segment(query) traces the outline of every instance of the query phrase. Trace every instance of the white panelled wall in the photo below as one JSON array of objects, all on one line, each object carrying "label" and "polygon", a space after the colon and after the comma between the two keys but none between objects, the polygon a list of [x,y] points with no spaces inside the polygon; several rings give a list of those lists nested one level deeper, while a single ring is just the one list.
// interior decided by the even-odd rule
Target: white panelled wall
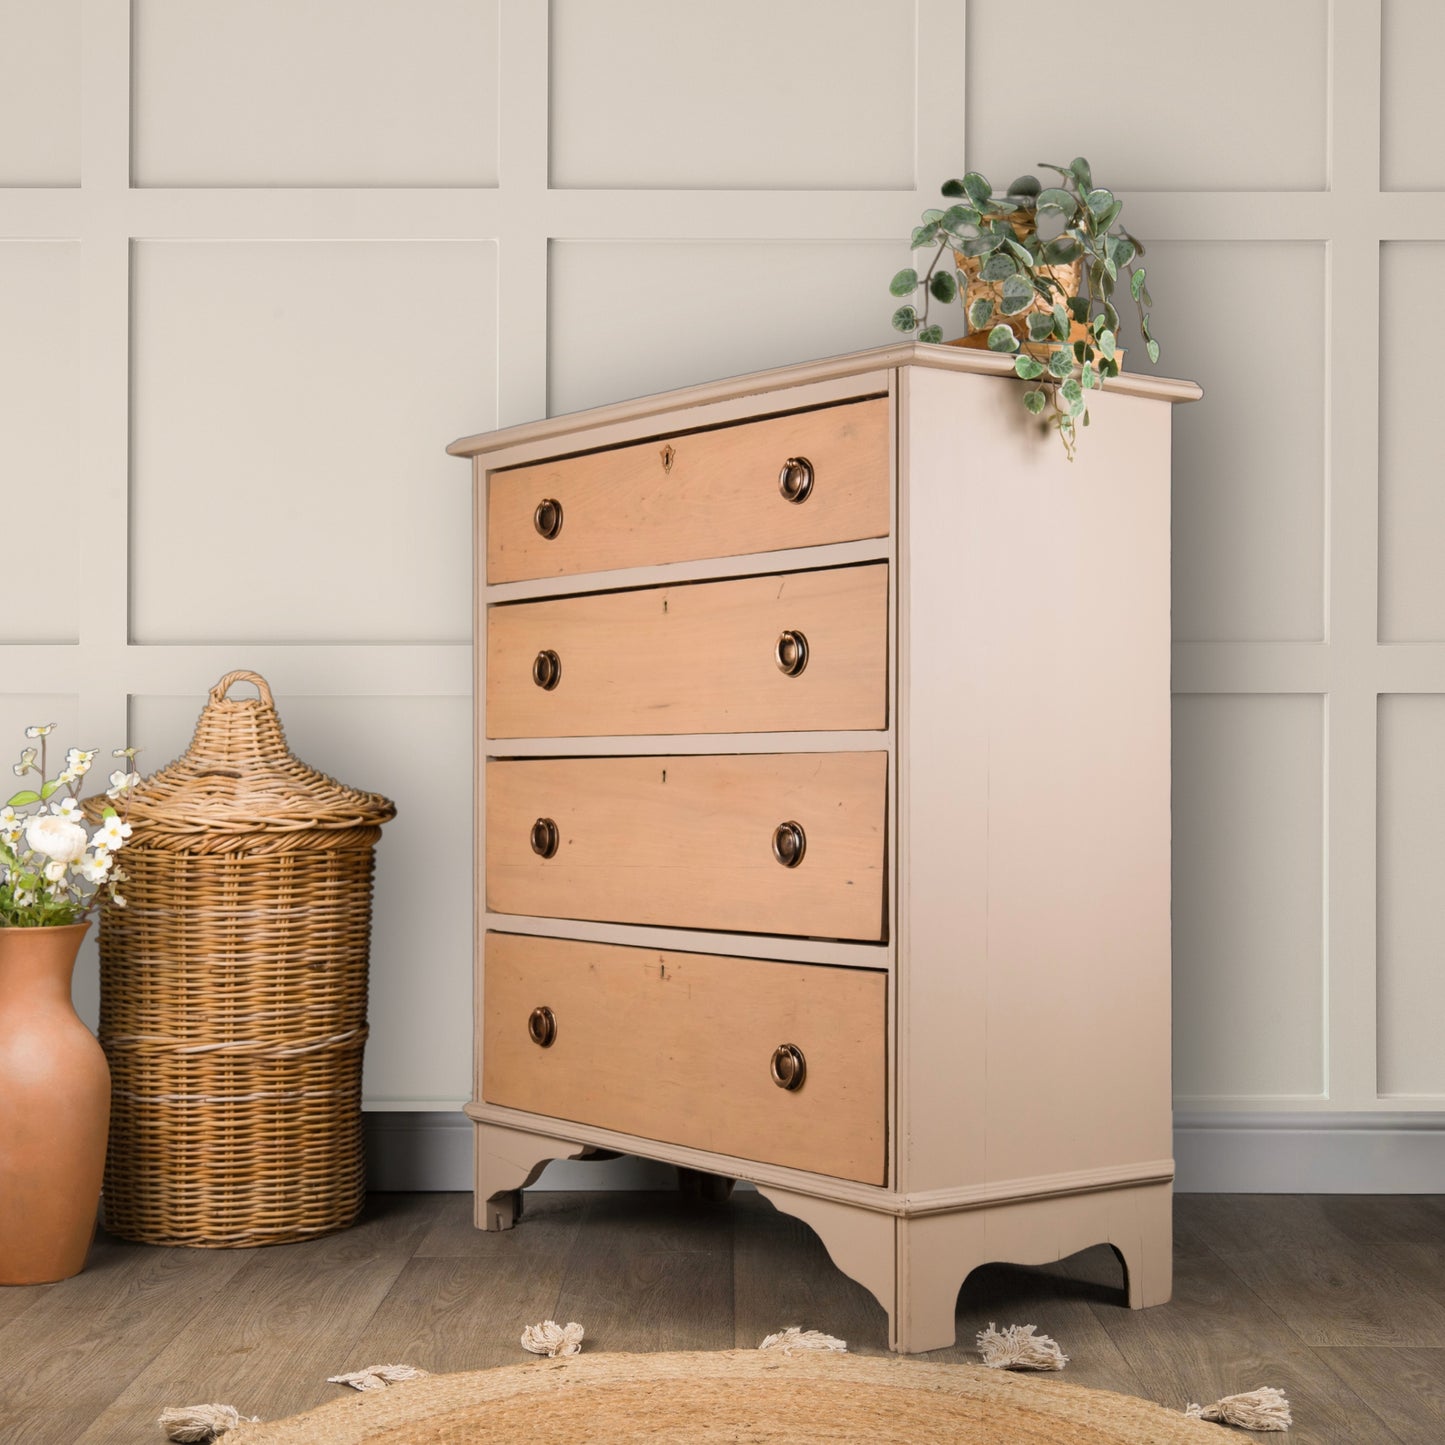
[{"label": "white panelled wall", "polygon": [[[381,843],[366,1080],[378,1184],[467,1187],[470,1023],[470,582],[468,470],[442,453],[454,436],[738,372],[884,343],[906,233],[946,177],[977,167],[997,182],[1083,152],[1145,241],[1164,373],[1202,382],[1206,400],[1175,413],[1175,1083],[1181,1189],[1445,1189],[1445,568],[1445,503],[1427,358],[1445,227],[1444,6],[1430,0],[1222,0],[1207,7],[1093,0],[1087,24],[1062,0],[726,0],[0,0],[0,536],[6,584],[0,650],[0,753],[17,750],[25,723],[55,720],[70,742],[138,746],[151,769],[183,749],[209,685],[236,666],[267,675],[299,756],[400,806]],[[83,1012],[95,1019],[94,948],[76,982]]]}]

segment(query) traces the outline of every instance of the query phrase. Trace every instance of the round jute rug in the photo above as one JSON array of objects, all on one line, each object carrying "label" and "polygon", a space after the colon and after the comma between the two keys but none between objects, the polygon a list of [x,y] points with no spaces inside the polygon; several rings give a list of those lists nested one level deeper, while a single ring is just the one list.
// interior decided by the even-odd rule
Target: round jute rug
[{"label": "round jute rug", "polygon": [[428,1378],[349,1396],[284,1421],[243,1425],[223,1437],[223,1445],[476,1445],[534,1439],[549,1442],[727,1442],[731,1445],[795,1445],[809,1441],[896,1442],[919,1445],[1208,1445],[1215,1429],[1145,1401],[1043,1378],[1012,1375],[980,1367],[813,1351],[791,1355],[751,1350],[713,1353],[597,1354]]}]

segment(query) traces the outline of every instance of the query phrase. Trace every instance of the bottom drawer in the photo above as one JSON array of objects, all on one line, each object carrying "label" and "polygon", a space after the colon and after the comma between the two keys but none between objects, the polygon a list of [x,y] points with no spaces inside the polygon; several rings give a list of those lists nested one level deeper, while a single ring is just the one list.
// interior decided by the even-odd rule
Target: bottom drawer
[{"label": "bottom drawer", "polygon": [[[874,1184],[885,1183],[886,974],[881,971],[671,952],[488,932],[484,964],[483,1098],[486,1102],[699,1149]],[[774,1076],[787,1080],[801,1062],[802,1085],[786,1089]]]}]

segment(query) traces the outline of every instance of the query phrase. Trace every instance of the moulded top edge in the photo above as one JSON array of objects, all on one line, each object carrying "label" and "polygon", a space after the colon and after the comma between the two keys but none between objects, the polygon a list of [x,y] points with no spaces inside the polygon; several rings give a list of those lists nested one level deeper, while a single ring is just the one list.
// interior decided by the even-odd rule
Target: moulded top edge
[{"label": "moulded top edge", "polygon": [[[584,429],[642,419],[659,413],[747,395],[915,365],[950,371],[1012,377],[1012,358],[980,351],[908,342],[844,354],[705,383],[460,438],[445,448],[451,456],[470,457],[533,441],[558,438]],[[1104,384],[1108,391],[1177,403],[1192,401],[1202,396],[1202,389],[1194,382],[1127,372]]]}]

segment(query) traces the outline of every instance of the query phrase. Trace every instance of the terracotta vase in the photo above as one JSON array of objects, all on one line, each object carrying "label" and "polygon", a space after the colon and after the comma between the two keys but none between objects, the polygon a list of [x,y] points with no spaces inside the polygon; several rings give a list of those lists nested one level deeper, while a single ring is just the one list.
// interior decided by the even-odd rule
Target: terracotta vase
[{"label": "terracotta vase", "polygon": [[82,1269],[94,1232],[103,1174],[110,1106],[110,1073],[99,1042],[77,1015],[71,1002],[71,976],[88,922],[69,926],[30,928],[0,927],[0,1285],[43,1283],[71,1277]]}]

